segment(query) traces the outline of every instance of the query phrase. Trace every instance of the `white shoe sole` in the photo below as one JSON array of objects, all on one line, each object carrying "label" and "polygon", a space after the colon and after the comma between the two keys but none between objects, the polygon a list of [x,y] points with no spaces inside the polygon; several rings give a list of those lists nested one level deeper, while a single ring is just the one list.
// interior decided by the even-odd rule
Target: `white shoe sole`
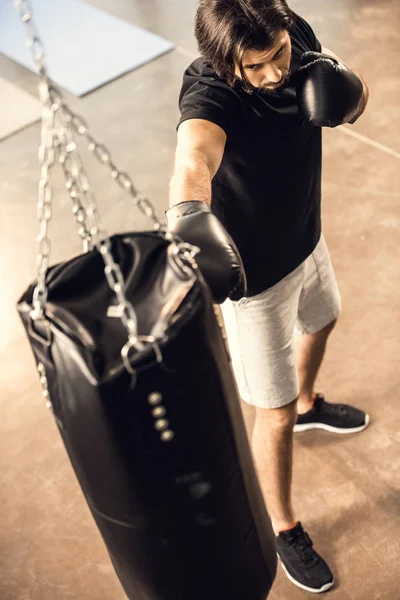
[{"label": "white shoe sole", "polygon": [[[325,584],[319,589],[311,588],[304,585],[295,580],[288,572],[281,560],[280,559],[280,563],[284,572],[287,577],[293,584],[302,589],[309,592],[314,593],[316,594],[325,592],[329,590],[334,584],[334,580],[332,580],[332,582]],[[278,557],[279,559],[279,554]]]},{"label": "white shoe sole", "polygon": [[368,414],[366,414],[364,424],[358,427],[345,429],[346,428],[337,428],[332,426],[317,422],[313,423],[301,424],[296,424],[294,427],[294,432],[299,432],[306,431],[314,429],[320,429],[325,430],[329,432],[340,434],[350,434],[360,432],[367,428],[370,422],[370,418]]}]

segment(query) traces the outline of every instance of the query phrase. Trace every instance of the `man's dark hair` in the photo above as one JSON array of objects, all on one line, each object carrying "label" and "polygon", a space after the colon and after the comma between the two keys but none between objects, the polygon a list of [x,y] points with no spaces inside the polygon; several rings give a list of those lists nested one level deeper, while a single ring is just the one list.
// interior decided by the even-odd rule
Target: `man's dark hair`
[{"label": "man's dark hair", "polygon": [[229,85],[233,86],[237,78],[235,74],[235,61],[238,63],[242,78],[242,85],[246,91],[251,92],[253,88],[247,78],[242,65],[244,53],[249,50],[262,51],[273,47],[277,42],[282,29],[290,30],[295,20],[294,14],[289,8],[285,0],[200,0],[195,22],[195,33],[201,55],[209,62],[220,77],[226,79]]}]

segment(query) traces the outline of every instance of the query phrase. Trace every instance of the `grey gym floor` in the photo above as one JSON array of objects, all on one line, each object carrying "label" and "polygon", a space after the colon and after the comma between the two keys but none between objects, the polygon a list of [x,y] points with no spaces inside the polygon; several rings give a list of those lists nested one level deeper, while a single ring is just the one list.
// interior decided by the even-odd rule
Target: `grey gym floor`
[{"label": "grey gym floor", "polygon": [[[324,226],[345,303],[343,314],[330,344],[318,386],[331,401],[349,402],[370,412],[373,424],[361,435],[339,436],[322,432],[298,434],[295,443],[294,495],[297,511],[319,550],[334,569],[338,586],[328,594],[332,600],[400,600],[400,414],[399,410],[400,368],[399,294],[400,140],[400,4],[398,0],[292,0],[291,6],[311,22],[322,42],[367,79],[371,93],[368,111],[355,126],[324,132]],[[79,489],[50,413],[45,409],[31,355],[14,308],[14,302],[35,274],[35,256],[38,123],[0,143],[1,271],[0,448],[0,597],[4,600],[123,600],[124,596]],[[91,0],[94,5],[176,42],[176,50],[80,99],[71,99],[72,106],[90,120],[92,131],[110,147],[117,163],[128,170],[141,190],[152,199],[161,215],[166,206],[175,142],[175,125],[178,117],[177,98],[183,70],[197,51],[192,29],[196,0]],[[90,170],[105,221],[112,232],[149,226],[99,166],[90,162]],[[56,180],[55,216],[51,226],[54,260],[70,257],[81,249],[61,180]],[[35,76],[0,56],[0,74],[35,94]],[[270,600],[296,600],[309,595],[291,585],[280,570]],[[251,429],[252,412],[244,409]]]}]

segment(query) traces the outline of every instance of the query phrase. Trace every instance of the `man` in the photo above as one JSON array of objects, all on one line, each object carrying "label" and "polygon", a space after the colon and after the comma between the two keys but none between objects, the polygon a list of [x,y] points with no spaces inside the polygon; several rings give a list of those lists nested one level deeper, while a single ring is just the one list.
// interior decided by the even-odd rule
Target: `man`
[{"label": "man", "polygon": [[[185,72],[180,100],[181,119],[179,123],[175,170],[171,183],[168,223],[184,240],[200,246],[199,265],[216,296],[215,286],[229,275],[229,300],[222,306],[235,375],[242,398],[257,408],[252,444],[260,481],[277,539],[277,549],[283,567],[290,580],[303,589],[316,593],[326,591],[334,584],[328,564],[316,553],[291,504],[292,431],[321,428],[340,433],[354,433],[367,427],[370,417],[356,408],[326,402],[323,396],[314,392],[314,385],[328,338],[340,313],[340,296],[326,244],[321,233],[321,127],[355,122],[365,109],[369,93],[363,81],[328,50],[322,48],[310,26],[290,10],[284,0],[201,0],[196,17],[196,35],[201,55]],[[303,335],[295,348],[296,326]]]}]

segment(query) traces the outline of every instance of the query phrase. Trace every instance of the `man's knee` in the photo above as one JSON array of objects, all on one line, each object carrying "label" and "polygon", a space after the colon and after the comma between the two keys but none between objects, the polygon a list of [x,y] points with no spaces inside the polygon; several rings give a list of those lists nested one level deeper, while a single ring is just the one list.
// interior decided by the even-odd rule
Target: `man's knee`
[{"label": "man's knee", "polygon": [[284,429],[289,428],[293,428],[296,422],[297,416],[297,397],[294,401],[282,407],[276,408],[256,408],[256,419],[259,424],[265,424],[266,427],[274,427]]}]

